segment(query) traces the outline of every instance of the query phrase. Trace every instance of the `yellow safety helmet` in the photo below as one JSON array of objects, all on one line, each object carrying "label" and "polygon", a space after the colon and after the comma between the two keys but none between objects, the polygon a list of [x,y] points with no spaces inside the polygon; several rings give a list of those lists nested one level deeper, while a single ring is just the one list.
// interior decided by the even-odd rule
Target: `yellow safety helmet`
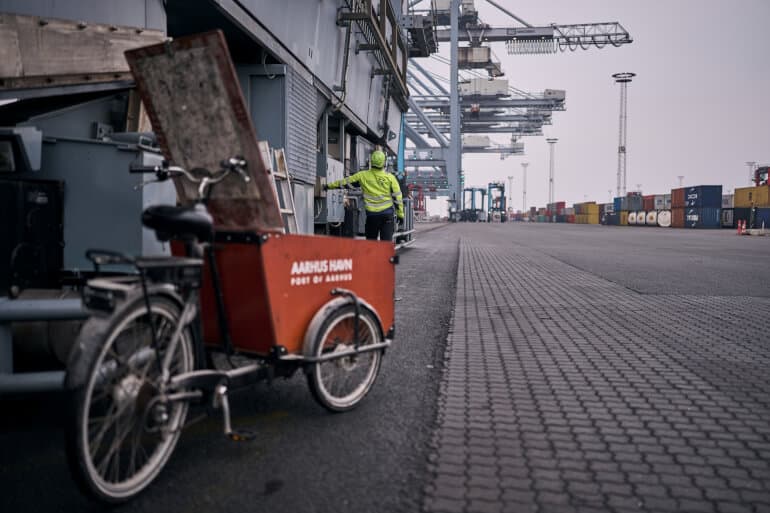
[{"label": "yellow safety helmet", "polygon": [[371,155],[370,159],[370,163],[371,167],[381,169],[385,167],[386,157],[383,151],[375,150]]}]

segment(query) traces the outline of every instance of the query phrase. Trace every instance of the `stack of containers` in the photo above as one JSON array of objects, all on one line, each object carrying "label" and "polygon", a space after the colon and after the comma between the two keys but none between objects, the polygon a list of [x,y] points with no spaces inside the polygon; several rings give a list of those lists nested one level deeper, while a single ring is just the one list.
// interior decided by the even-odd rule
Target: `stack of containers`
[{"label": "stack of containers", "polygon": [[721,224],[722,185],[704,185],[698,186],[681,188],[672,190],[672,227],[703,228],[719,228]]},{"label": "stack of containers", "polygon": [[655,200],[656,196],[654,195],[644,195],[643,198],[643,210],[647,212],[649,212],[655,210]]},{"label": "stack of containers", "polygon": [[745,221],[747,228],[760,228],[763,226],[770,229],[770,185],[762,185],[756,187],[736,188],[734,196],[734,221]]},{"label": "stack of containers", "polygon": [[614,202],[602,205],[603,209],[603,212],[600,217],[602,224],[607,225],[616,226],[620,224],[619,219],[619,212],[616,212],[614,206]]},{"label": "stack of containers", "polygon": [[576,219],[575,217],[575,222],[579,224],[599,224],[599,206],[594,202],[585,202],[581,203],[574,204]]},{"label": "stack of containers", "polygon": [[549,221],[552,222],[565,222],[565,214],[566,202],[562,201],[561,202],[549,203],[547,206],[547,211],[546,215],[550,218]]},{"label": "stack of containers", "polygon": [[568,223],[575,223],[575,209],[573,208],[565,208],[565,222]]},{"label": "stack of containers", "polygon": [[672,199],[671,220],[671,226],[675,228],[684,228],[685,208],[685,194],[686,188],[679,188],[677,189],[672,189],[671,194]]},{"label": "stack of containers", "polygon": [[721,217],[721,224],[722,228],[735,228],[734,217],[734,195],[728,195],[722,194]]},{"label": "stack of containers", "polygon": [[628,225],[633,225],[644,224],[645,214],[643,210],[643,198],[641,194],[637,193],[628,193],[626,197],[621,200],[621,210],[628,212],[626,219]]},{"label": "stack of containers", "polygon": [[623,197],[615,197],[613,201],[613,210],[617,218],[617,225],[627,225],[627,216],[628,212],[623,210],[624,205],[625,206]]}]

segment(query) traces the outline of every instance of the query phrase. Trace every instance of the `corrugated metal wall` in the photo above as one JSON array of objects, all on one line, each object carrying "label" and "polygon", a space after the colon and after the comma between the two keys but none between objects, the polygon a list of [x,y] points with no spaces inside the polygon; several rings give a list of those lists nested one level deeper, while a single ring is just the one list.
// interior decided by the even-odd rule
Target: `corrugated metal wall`
[{"label": "corrugated metal wall", "polygon": [[317,125],[315,117],[316,92],[314,86],[305,80],[295,71],[289,67],[287,75],[288,83],[288,111],[286,151],[288,166],[293,179],[308,184],[316,184],[316,153]]}]

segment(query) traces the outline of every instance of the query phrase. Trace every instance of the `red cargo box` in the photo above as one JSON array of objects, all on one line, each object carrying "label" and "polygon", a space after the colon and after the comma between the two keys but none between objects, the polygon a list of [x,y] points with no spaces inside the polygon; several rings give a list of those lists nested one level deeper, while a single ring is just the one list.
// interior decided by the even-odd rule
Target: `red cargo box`
[{"label": "red cargo box", "polygon": [[[312,318],[323,305],[334,298],[331,289],[341,288],[353,291],[360,299],[371,306],[385,335],[394,323],[394,293],[395,271],[392,259],[395,253],[393,243],[308,235],[252,235],[250,241],[217,243],[215,253],[232,340],[237,351],[267,356],[273,346],[281,345],[291,353],[301,353],[305,334]],[[204,341],[208,344],[222,344],[216,320],[216,301],[209,271],[206,264],[201,299]]]}]

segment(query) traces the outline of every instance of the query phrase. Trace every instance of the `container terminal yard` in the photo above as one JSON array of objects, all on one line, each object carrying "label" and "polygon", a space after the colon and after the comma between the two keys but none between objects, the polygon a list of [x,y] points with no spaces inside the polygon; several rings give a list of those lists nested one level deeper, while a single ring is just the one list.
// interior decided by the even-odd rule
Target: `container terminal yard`
[{"label": "container terminal yard", "polygon": [[[679,185],[628,188],[634,148],[633,87],[645,77],[630,51],[647,43],[633,29],[634,9],[627,20],[549,20],[553,12],[497,0],[245,0],[79,0],[68,2],[0,0],[0,447],[0,511],[92,511],[491,512],[770,511],[770,273],[770,183],[764,154],[737,155],[735,174],[678,177]],[[619,131],[606,151],[613,164],[611,202],[554,185],[578,162],[554,162],[555,147],[571,137],[559,124],[568,111],[568,89],[520,90],[510,61],[593,55],[630,66],[602,77],[621,92]],[[537,196],[545,179],[535,169],[548,168],[548,196]],[[537,159],[536,141],[549,151],[547,159]],[[569,95],[571,109],[590,100]]]}]

